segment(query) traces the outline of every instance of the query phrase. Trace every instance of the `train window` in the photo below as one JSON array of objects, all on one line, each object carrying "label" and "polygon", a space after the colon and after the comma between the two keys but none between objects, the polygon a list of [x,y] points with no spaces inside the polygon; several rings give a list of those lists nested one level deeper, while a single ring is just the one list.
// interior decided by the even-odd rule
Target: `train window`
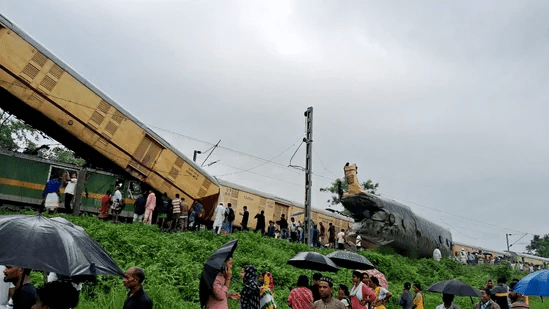
[{"label": "train window", "polygon": [[439,241],[442,245],[444,243],[443,239],[441,235],[439,235]]},{"label": "train window", "polygon": [[137,198],[140,193],[142,192],[141,187],[141,183],[138,181],[130,181],[129,183],[128,190],[130,194],[130,198]]},{"label": "train window", "polygon": [[70,175],[74,174],[78,175],[78,171],[73,169],[69,169],[61,167],[51,166],[50,172],[48,177],[48,181],[54,178],[61,178],[62,182],[62,186],[64,187],[69,179]]},{"label": "train window", "polygon": [[448,247],[451,247],[451,245],[448,239],[446,239],[446,243]]},{"label": "train window", "polygon": [[401,222],[403,229],[406,229],[406,226],[404,218],[403,220],[402,218]]},{"label": "train window", "polygon": [[395,225],[396,221],[396,216],[395,218],[394,214],[390,214],[389,217],[389,221],[390,225]]},{"label": "train window", "polygon": [[120,191],[124,191],[124,186],[125,180],[123,179],[118,178],[115,183],[115,186],[119,186],[120,190]]},{"label": "train window", "polygon": [[416,230],[416,235],[419,239],[421,236],[421,232],[418,230]]}]

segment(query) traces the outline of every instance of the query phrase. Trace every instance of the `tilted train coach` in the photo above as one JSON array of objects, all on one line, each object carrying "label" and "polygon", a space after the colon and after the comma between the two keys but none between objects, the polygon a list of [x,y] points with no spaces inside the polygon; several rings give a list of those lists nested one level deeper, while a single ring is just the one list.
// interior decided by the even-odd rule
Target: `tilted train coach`
[{"label": "tilted train coach", "polygon": [[125,174],[130,175],[161,192],[166,192],[173,197],[177,192],[188,201],[200,201],[204,206],[207,216],[211,216],[219,195],[219,185],[216,180],[105,94],[18,27],[0,14],[0,107],[14,114],[73,150],[80,156],[97,166],[115,169],[117,174]]}]

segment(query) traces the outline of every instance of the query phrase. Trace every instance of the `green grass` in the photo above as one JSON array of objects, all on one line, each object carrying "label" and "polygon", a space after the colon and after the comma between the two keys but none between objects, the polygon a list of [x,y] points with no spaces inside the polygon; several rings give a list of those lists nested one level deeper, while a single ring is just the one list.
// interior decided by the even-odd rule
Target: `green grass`
[{"label": "green grass", "polygon": [[[232,291],[240,291],[242,284],[238,275],[240,271],[239,264],[253,264],[259,271],[268,270],[273,273],[275,284],[275,301],[279,308],[288,308],[286,301],[289,291],[289,287],[294,286],[300,274],[311,275],[313,271],[293,268],[285,262],[298,252],[311,250],[307,246],[259,236],[252,232],[238,232],[228,236],[215,235],[212,231],[186,232],[169,234],[160,232],[157,227],[140,224],[114,224],[89,216],[76,217],[60,215],[80,226],[108,252],[123,270],[133,266],[143,267],[147,276],[144,287],[154,303],[154,308],[199,308],[199,279],[204,263],[212,252],[231,239],[240,239],[234,257]],[[447,259],[437,262],[431,259],[412,259],[392,254],[366,250],[361,253],[387,276],[393,296],[388,303],[387,308],[399,308],[398,303],[404,282],[419,282],[424,288],[425,308],[434,308],[441,303],[441,294],[426,292],[427,287],[436,282],[455,278],[478,288],[482,287],[486,280],[506,276],[510,278],[520,278],[526,274],[512,270],[508,265],[480,265],[472,267]],[[100,276],[95,284],[85,284],[78,307],[80,309],[102,309],[121,308],[126,297],[127,290],[123,286],[121,278],[105,276]],[[333,278],[335,285],[344,284],[351,286],[351,270],[342,269],[337,273],[325,273]],[[531,308],[549,308],[549,301],[541,302],[539,297],[530,297]],[[472,308],[470,297],[456,297],[455,304],[462,308]],[[33,273],[31,278],[35,284],[41,285],[43,280],[40,273]],[[328,249],[314,249],[324,255],[334,251]],[[230,308],[238,309],[238,303],[230,301]]]}]

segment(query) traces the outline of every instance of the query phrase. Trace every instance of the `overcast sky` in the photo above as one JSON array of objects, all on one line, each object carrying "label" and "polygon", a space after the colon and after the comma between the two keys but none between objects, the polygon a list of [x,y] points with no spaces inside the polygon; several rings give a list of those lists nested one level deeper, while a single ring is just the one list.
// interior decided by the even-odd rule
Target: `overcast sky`
[{"label": "overcast sky", "polygon": [[[205,164],[220,160],[205,169],[214,176],[301,203],[304,202],[304,173],[286,167],[305,134],[304,113],[308,106],[314,107],[313,208],[326,208],[330,195],[318,191],[342,174],[346,161],[359,165],[359,180],[379,182],[379,193],[408,204],[414,212],[452,230],[453,240],[499,250],[506,249],[506,232],[519,252],[534,235],[549,233],[547,203],[549,199],[549,83],[549,2],[545,1],[271,1],[223,1],[44,0],[4,1],[0,12],[146,124],[191,158],[195,149],[205,151],[219,140],[224,148],[216,149]],[[303,166],[305,153],[302,145],[291,164]],[[200,164],[207,157],[201,154],[197,160]],[[531,233],[520,241],[519,233]],[[270,159],[275,165],[256,158]]]}]

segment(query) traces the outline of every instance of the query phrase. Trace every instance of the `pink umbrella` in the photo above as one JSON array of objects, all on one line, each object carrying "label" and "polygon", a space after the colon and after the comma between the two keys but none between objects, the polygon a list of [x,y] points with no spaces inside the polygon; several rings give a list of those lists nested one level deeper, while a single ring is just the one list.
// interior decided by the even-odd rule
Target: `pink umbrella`
[{"label": "pink umbrella", "polygon": [[387,289],[389,289],[389,285],[387,280],[384,274],[383,273],[376,269],[371,269],[367,270],[358,270],[363,273],[367,273],[370,277],[375,277],[378,279],[381,286]]}]

